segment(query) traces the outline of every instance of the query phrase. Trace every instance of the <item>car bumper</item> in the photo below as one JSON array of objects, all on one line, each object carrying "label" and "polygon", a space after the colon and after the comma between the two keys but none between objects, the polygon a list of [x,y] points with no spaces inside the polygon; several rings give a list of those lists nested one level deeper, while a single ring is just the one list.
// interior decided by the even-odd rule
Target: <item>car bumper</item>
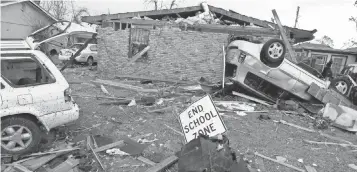
[{"label": "car bumper", "polygon": [[79,117],[79,108],[77,104],[73,102],[73,105],[71,109],[65,111],[57,112],[49,114],[39,117],[40,120],[44,125],[48,131],[51,129],[70,122],[76,121]]}]

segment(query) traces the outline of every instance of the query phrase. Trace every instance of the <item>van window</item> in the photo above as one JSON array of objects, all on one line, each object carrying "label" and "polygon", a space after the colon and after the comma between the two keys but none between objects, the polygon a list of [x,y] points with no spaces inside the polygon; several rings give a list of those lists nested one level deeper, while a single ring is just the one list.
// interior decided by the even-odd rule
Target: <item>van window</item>
[{"label": "van window", "polygon": [[33,55],[19,56],[21,55],[7,55],[1,54],[1,73],[4,80],[14,87],[23,87],[53,83],[55,82],[55,79],[48,69],[45,66],[41,65]]},{"label": "van window", "polygon": [[90,48],[91,51],[97,51],[97,45],[91,45]]}]

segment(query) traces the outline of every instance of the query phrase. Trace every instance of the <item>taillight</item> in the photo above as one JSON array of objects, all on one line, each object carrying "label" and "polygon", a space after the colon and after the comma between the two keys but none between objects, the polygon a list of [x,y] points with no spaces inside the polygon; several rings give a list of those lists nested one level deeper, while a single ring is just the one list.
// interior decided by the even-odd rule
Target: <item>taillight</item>
[{"label": "taillight", "polygon": [[68,89],[64,90],[64,96],[65,102],[68,102],[72,100],[71,97],[71,92],[72,92],[70,88],[66,88]]}]

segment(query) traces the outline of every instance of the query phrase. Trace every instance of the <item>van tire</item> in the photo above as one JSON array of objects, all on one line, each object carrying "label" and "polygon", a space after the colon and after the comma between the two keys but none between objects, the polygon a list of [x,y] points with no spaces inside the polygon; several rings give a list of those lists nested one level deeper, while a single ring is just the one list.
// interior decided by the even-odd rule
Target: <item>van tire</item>
[{"label": "van tire", "polygon": [[264,62],[270,64],[276,65],[280,65],[280,64],[284,59],[285,54],[286,52],[286,48],[282,40],[278,39],[271,39],[264,44],[262,49],[260,53],[260,57],[263,63]]},{"label": "van tire", "polygon": [[88,66],[93,66],[94,62],[94,60],[92,56],[90,56],[89,58],[88,56],[87,63]]},{"label": "van tire", "polygon": [[[9,117],[1,120],[1,148],[2,154],[6,154],[19,155],[30,153],[36,151],[37,151],[40,142],[42,138],[42,133],[40,127],[33,120],[23,117],[18,117],[14,116],[16,117]],[[8,144],[12,141],[5,140],[6,136],[15,136],[15,134],[11,134],[14,132],[19,132],[19,131],[22,126],[23,130],[22,128],[22,134],[16,136],[23,137],[29,137],[27,138],[22,138],[20,139],[23,144],[23,148],[19,145],[21,144],[15,143],[15,147],[19,147],[18,150],[11,150],[11,148],[6,148],[4,144]],[[8,134],[5,130],[11,131],[12,133]]]}]

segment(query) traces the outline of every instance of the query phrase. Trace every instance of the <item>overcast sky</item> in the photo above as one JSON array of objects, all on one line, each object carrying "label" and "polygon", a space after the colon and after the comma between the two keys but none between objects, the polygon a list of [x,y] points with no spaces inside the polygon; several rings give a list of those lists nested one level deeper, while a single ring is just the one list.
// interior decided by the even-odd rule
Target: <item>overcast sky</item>
[{"label": "overcast sky", "polygon": [[[352,16],[357,16],[357,7],[353,6],[355,0],[205,0],[210,5],[222,8],[227,10],[231,9],[241,14],[269,21],[273,16],[271,10],[276,9],[283,25],[292,26],[294,25],[297,6],[300,6],[300,11],[298,24],[298,28],[309,30],[317,29],[318,31],[315,35],[316,39],[325,35],[330,37],[334,40],[335,48],[341,48],[346,41],[351,38],[357,38],[356,25],[352,22],[347,21]],[[144,4],[144,0],[102,0],[98,1],[92,0],[78,0],[77,5],[87,7],[92,15],[96,15],[107,14],[109,11],[111,14],[127,12],[149,10],[153,10],[153,4]],[[199,5],[202,0],[178,0],[180,7]],[[170,2],[170,0],[164,0],[166,4]]]}]

